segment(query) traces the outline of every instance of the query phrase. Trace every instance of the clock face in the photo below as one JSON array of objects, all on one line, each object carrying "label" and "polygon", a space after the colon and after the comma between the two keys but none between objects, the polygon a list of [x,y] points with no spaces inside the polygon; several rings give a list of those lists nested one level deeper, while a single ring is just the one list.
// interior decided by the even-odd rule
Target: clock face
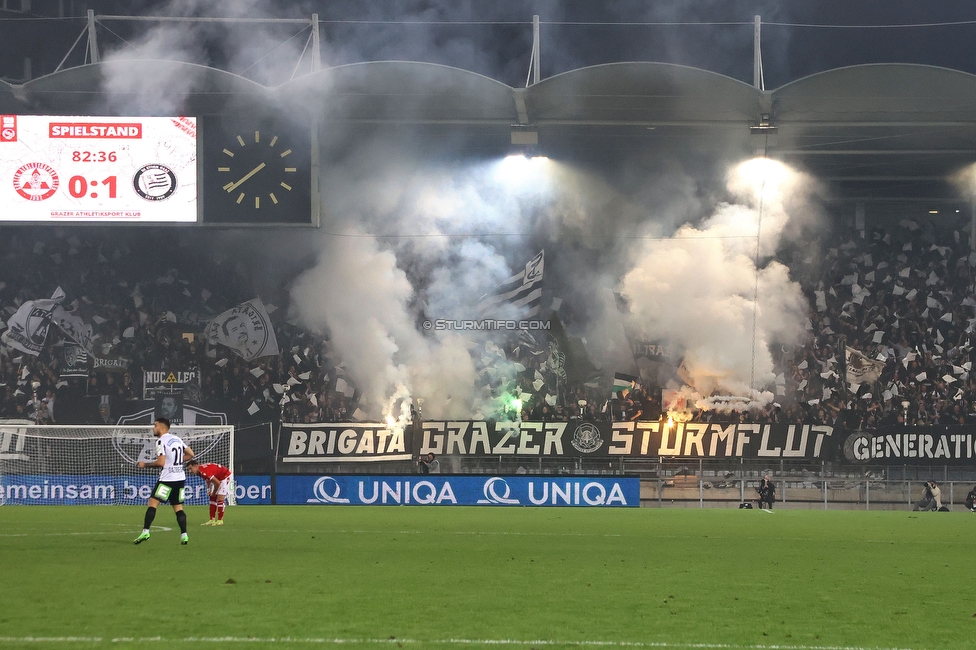
[{"label": "clock face", "polygon": [[310,188],[309,136],[296,137],[294,129],[284,131],[266,124],[243,128],[236,128],[225,125],[205,130],[204,207],[204,222],[239,223],[309,223],[311,217]]}]

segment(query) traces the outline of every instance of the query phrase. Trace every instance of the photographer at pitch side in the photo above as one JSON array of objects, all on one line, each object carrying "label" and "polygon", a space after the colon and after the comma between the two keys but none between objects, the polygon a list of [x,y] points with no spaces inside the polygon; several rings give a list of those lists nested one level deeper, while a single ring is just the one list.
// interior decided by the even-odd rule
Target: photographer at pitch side
[{"label": "photographer at pitch side", "polygon": [[435,457],[435,453],[429,453],[426,455],[420,455],[417,461],[418,469],[421,474],[440,474],[440,463]]},{"label": "photographer at pitch side", "polygon": [[941,498],[941,491],[934,480],[930,480],[925,483],[925,491],[922,499],[914,503],[913,507],[913,511],[921,511],[937,510],[942,507]]}]

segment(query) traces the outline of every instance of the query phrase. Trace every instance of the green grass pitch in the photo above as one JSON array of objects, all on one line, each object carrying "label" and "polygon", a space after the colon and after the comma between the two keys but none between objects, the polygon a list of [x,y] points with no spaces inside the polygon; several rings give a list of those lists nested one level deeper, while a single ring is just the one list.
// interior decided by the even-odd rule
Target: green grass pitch
[{"label": "green grass pitch", "polygon": [[189,507],[190,545],[180,546],[173,511],[161,506],[150,542],[133,546],[145,510],[131,507],[0,507],[0,647],[209,647],[288,647],[479,647],[840,648],[976,649],[976,514],[859,511],[613,510],[505,508],[333,507],[229,507],[224,528],[201,527],[206,509]]}]

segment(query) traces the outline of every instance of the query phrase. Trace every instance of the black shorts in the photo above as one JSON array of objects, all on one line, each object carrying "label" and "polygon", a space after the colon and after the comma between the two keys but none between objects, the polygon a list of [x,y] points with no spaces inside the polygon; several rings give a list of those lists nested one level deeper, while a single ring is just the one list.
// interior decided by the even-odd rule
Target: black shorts
[{"label": "black shorts", "polygon": [[163,503],[168,503],[174,506],[184,504],[184,491],[185,481],[178,481],[166,482],[158,481],[153,490],[151,497]]}]

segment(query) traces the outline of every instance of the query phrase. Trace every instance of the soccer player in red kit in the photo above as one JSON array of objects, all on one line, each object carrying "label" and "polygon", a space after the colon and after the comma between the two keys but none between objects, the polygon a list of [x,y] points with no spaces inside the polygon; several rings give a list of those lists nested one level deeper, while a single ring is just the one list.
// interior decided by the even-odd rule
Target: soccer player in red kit
[{"label": "soccer player in red kit", "polygon": [[225,500],[229,492],[229,485],[232,474],[229,468],[215,463],[201,464],[196,460],[188,462],[187,469],[192,474],[202,477],[206,481],[210,500],[210,520],[201,525],[222,526],[225,508]]}]

